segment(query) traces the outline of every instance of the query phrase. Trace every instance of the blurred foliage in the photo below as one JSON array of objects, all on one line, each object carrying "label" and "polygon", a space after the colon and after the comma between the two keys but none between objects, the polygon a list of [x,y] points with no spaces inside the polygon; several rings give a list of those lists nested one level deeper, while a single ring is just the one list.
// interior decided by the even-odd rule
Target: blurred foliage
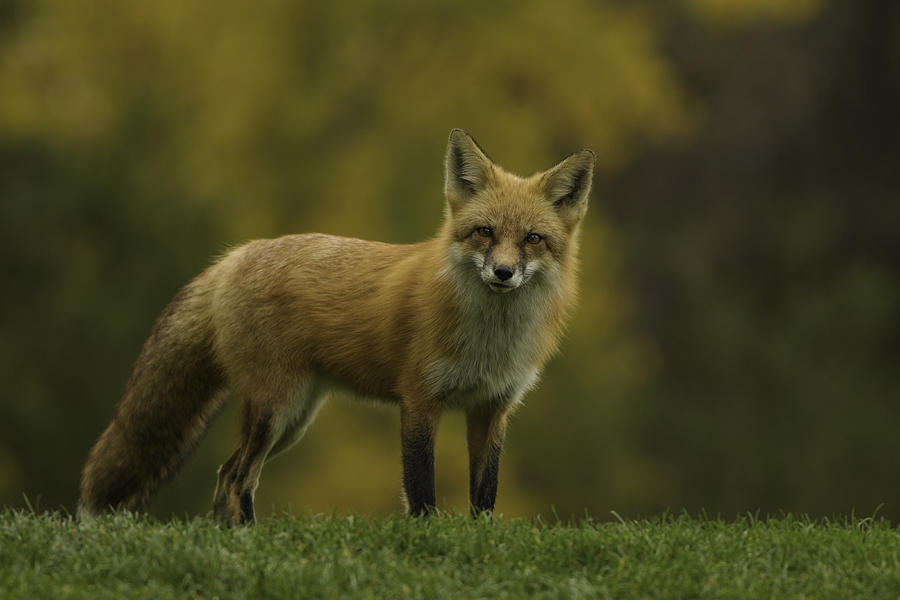
[{"label": "blurred foliage", "polygon": [[[7,0],[0,10],[0,269],[6,290],[0,300],[0,503],[19,504],[23,493],[49,507],[74,505],[79,469],[89,446],[103,428],[152,321],[176,290],[225,249],[250,238],[313,230],[404,243],[432,235],[442,218],[442,153],[449,128],[467,127],[502,165],[522,174],[545,168],[580,146],[597,151],[600,172],[583,239],[582,302],[562,350],[513,422],[502,471],[498,509],[506,514],[643,513],[686,507],[730,514],[743,510],[870,511],[883,502],[889,515],[900,516],[897,421],[900,284],[898,143],[894,138],[900,64],[898,9],[890,1],[744,0],[504,2],[361,2],[327,5],[303,2],[136,3]],[[258,506],[381,513],[399,509],[399,432],[395,412],[335,398],[296,448],[266,467]],[[186,469],[153,504],[157,513],[207,511],[217,465],[236,445],[235,401],[231,401]],[[438,497],[443,505],[464,509],[467,479],[462,418],[449,414],[437,439]]]},{"label": "blurred foliage", "polygon": [[739,28],[754,27],[764,23],[781,24],[806,21],[818,14],[821,10],[822,0],[795,0],[791,1],[777,0],[684,0],[692,15],[706,25],[719,28]]}]

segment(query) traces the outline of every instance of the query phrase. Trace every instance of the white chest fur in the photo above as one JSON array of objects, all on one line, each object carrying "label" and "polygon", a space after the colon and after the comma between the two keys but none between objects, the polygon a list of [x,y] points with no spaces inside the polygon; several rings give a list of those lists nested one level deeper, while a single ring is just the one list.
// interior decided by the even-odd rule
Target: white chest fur
[{"label": "white chest fur", "polygon": [[464,407],[487,402],[505,404],[518,402],[522,396],[537,380],[539,373],[538,329],[546,317],[547,307],[543,292],[538,286],[526,286],[509,294],[497,294],[486,288],[477,288],[461,298],[462,316],[454,339],[448,341],[453,348],[452,358],[437,359],[428,367],[427,378],[428,390],[448,406]]}]

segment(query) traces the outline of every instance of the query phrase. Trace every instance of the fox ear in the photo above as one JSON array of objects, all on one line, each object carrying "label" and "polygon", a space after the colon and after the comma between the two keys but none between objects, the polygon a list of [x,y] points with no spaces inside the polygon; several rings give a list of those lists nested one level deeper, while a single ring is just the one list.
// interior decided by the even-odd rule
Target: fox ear
[{"label": "fox ear", "polygon": [[465,131],[461,129],[453,129],[450,134],[445,159],[445,195],[450,205],[454,209],[462,205],[471,198],[487,184],[492,168],[492,161],[471,136]]},{"label": "fox ear", "polygon": [[590,150],[584,149],[569,156],[543,174],[541,180],[548,198],[563,218],[571,224],[577,223],[585,214],[592,182],[595,159],[594,153]]}]

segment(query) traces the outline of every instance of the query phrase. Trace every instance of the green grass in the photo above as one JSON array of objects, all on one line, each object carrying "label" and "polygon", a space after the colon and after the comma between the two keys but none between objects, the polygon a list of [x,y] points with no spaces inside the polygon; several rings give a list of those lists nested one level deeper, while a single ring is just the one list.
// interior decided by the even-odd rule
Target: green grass
[{"label": "green grass", "polygon": [[730,522],[681,516],[631,522],[554,524],[521,520],[474,520],[461,516],[438,516],[425,521],[397,517],[382,519],[319,516],[270,518],[251,528],[223,529],[205,519],[160,523],[148,519],[118,516],[85,523],[55,514],[35,514],[9,510],[0,512],[0,598],[370,598],[712,598],[900,598],[900,533],[882,520],[813,521],[791,517],[763,520],[745,518]]}]

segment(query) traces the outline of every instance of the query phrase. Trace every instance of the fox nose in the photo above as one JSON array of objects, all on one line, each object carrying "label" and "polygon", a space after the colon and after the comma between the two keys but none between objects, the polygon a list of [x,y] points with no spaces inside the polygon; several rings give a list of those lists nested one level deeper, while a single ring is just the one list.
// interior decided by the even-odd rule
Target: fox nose
[{"label": "fox nose", "polygon": [[494,272],[495,276],[501,281],[505,281],[511,278],[513,274],[513,270],[509,267],[504,265],[495,267]]}]

